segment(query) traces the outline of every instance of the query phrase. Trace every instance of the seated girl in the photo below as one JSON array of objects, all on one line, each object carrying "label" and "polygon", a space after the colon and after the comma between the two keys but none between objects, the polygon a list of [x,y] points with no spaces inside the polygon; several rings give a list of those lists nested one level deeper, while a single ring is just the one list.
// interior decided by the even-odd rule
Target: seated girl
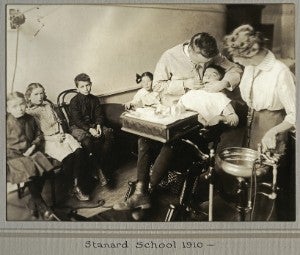
[{"label": "seated girl", "polygon": [[[200,123],[206,126],[212,126],[222,122],[231,126],[237,126],[239,119],[232,106],[230,103],[231,100],[222,92],[212,93],[199,89],[201,90],[191,90],[181,97],[176,107],[179,108],[179,111],[183,111],[186,109],[195,111],[199,113],[198,119]],[[224,70],[217,66],[209,66],[205,71],[203,78],[203,84],[215,81],[221,80],[224,75]]]},{"label": "seated girl", "polygon": [[68,173],[71,172],[73,176],[73,186],[71,192],[78,200],[83,201],[89,200],[89,196],[83,193],[79,185],[78,181],[81,171],[85,171],[83,163],[84,162],[83,153],[81,146],[77,141],[77,140],[70,135],[63,132],[58,118],[51,104],[46,101],[45,102],[46,96],[44,87],[38,83],[31,83],[27,88],[25,95],[28,105],[27,113],[33,116],[42,132],[45,141],[44,148],[45,153],[57,160],[62,162],[63,167]]},{"label": "seated girl", "polygon": [[136,74],[136,81],[139,85],[140,82],[142,86],[142,88],[138,90],[134,97],[132,101],[125,103],[125,109],[129,110],[129,109],[133,108],[149,106],[158,105],[160,102],[159,95],[157,92],[153,92],[152,89],[153,74],[150,72],[144,72],[142,75]]},{"label": "seated girl", "polygon": [[41,133],[34,118],[26,113],[26,102],[23,94],[19,92],[12,92],[7,97],[7,109],[8,113],[6,118],[7,124],[7,179],[13,184],[18,184],[22,182],[27,182],[31,198],[29,201],[29,207],[37,217],[38,213],[45,219],[51,219],[53,216],[53,212],[46,204],[41,195],[45,180],[44,181],[43,173],[52,169],[53,167],[44,154],[39,151],[42,144]]}]

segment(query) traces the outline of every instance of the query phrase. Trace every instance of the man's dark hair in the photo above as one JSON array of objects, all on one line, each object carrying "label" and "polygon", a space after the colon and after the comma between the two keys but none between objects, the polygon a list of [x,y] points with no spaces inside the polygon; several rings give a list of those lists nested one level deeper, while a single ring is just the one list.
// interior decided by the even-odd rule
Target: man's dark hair
[{"label": "man's dark hair", "polygon": [[83,81],[91,83],[90,77],[86,74],[84,73],[80,73],[82,74],[78,74],[75,78],[74,80],[76,87],[78,87],[78,83],[79,81]]},{"label": "man's dark hair", "polygon": [[200,50],[201,55],[202,55],[207,58],[211,58],[217,55],[219,52],[217,45],[216,39],[212,36],[209,34],[205,32],[200,33],[196,34],[191,38],[190,42],[190,45],[192,49],[196,52],[197,52]]}]

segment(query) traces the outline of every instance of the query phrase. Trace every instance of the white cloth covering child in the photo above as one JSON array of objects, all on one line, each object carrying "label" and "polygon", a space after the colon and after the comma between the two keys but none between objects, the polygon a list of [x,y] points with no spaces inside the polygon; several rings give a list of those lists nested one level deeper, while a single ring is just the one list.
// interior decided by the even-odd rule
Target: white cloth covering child
[{"label": "white cloth covering child", "polygon": [[[180,109],[180,111],[189,110],[195,111],[199,113],[198,118],[199,122],[205,126],[212,126],[222,122],[231,126],[236,126],[238,123],[238,117],[230,103],[231,101],[224,93],[220,92],[215,93],[211,93],[201,89],[197,90],[191,90],[181,97],[176,107]],[[214,67],[208,67],[205,72],[203,78],[203,82],[204,84],[212,81],[216,81],[222,79],[222,73]]]}]

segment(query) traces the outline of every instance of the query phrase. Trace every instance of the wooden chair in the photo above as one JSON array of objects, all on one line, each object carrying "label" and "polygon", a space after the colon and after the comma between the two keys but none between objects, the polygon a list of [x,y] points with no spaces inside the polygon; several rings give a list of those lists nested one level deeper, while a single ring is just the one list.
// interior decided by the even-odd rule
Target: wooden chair
[{"label": "wooden chair", "polygon": [[76,89],[67,89],[69,90],[65,90],[60,93],[57,98],[57,102],[56,109],[59,117],[62,122],[61,121],[62,128],[63,128],[65,132],[70,132],[70,126],[69,128],[70,118],[69,102],[70,98],[71,100],[70,95],[76,96],[75,95],[78,93]]},{"label": "wooden chair", "polygon": [[[118,103],[103,103],[101,98],[99,100],[100,104],[101,104],[104,116],[104,125],[109,128],[113,130],[115,148],[130,148],[127,156],[127,150],[123,151],[117,150],[116,152],[120,161],[125,160],[129,155],[129,157],[136,154],[137,142],[137,136],[129,134],[121,130],[122,125],[120,116],[125,110],[123,105]],[[58,114],[61,121],[62,127],[66,133],[71,131],[69,125],[71,116],[69,108],[69,103],[72,97],[78,93],[76,89],[69,89],[64,91],[63,91],[58,95],[56,109]]]}]

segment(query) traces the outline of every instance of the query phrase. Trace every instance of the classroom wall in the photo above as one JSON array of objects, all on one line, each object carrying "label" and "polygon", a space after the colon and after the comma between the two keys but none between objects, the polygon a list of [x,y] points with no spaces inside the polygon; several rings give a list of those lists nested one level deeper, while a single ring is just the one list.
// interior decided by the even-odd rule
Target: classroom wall
[{"label": "classroom wall", "polygon": [[267,24],[274,24],[273,45],[273,52],[280,58],[289,59],[295,59],[295,4],[269,4],[271,5],[266,5],[262,12],[262,23]]},{"label": "classroom wall", "polygon": [[[220,40],[224,34],[225,28],[225,5],[210,4],[204,5],[138,5],[134,6],[116,5],[43,5],[38,9],[34,6],[22,5],[18,6],[8,5],[6,9],[16,8],[25,13],[26,20],[19,30],[17,65],[13,87],[12,83],[15,64],[15,59],[17,36],[17,30],[10,29],[8,21],[7,38],[7,91],[18,90],[23,92],[28,84],[32,82],[39,82],[44,85],[49,99],[55,101],[59,92],[74,87],[73,79],[78,73],[85,72],[91,76],[93,83],[93,93],[98,95],[104,93],[118,91],[136,87],[135,74],[145,71],[153,71],[160,56],[165,50],[188,39],[197,32],[207,31]],[[132,92],[127,94],[121,93],[111,98],[110,102],[122,103],[132,98]]]}]

